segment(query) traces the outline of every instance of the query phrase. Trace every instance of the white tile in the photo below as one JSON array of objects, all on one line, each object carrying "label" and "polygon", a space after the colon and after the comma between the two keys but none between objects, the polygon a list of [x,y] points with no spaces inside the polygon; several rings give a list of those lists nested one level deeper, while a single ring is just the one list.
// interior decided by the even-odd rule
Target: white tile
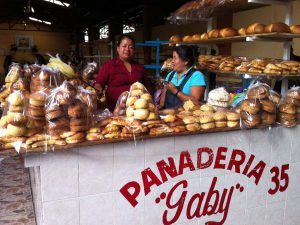
[{"label": "white tile", "polygon": [[167,137],[165,138],[149,139],[145,140],[145,154],[146,156],[153,155],[168,155],[174,153],[174,137]]},{"label": "white tile", "polygon": [[295,163],[300,162],[300,153],[299,149],[300,145],[300,137],[299,139],[300,128],[299,128],[300,126],[296,126],[298,127],[293,128],[292,139],[291,157],[291,163]]},{"label": "white tile", "polygon": [[43,201],[52,201],[62,199],[77,197],[78,195],[78,153],[77,149],[70,151],[66,151],[51,153],[44,154],[41,158],[41,164],[40,169],[41,175],[42,197]]},{"label": "white tile", "polygon": [[[163,219],[163,214],[165,210],[171,210],[166,207],[166,198],[170,191],[172,187],[172,183],[165,183],[158,187],[153,189],[145,198],[145,212],[144,217],[145,215],[144,225],[147,225],[162,224]],[[158,203],[155,202],[156,199],[160,199]],[[165,193],[166,195],[164,196],[161,194]],[[165,198],[161,198],[162,195]]]},{"label": "white tile", "polygon": [[299,204],[300,198],[295,198],[287,202],[285,212],[285,214],[284,225],[298,225],[300,220],[300,209]]},{"label": "white tile", "polygon": [[255,155],[256,159],[264,161],[267,164],[269,164],[271,159],[271,153],[272,135],[272,131],[268,129],[253,129],[255,130],[251,130],[251,141],[250,146],[251,152]]},{"label": "white tile", "polygon": [[[225,177],[225,186],[228,190],[231,186],[235,187],[235,188],[232,195],[230,206],[231,209],[239,210],[243,211],[246,207],[246,198],[247,186],[247,182],[248,178],[243,175],[239,174],[231,173],[233,174],[226,174]],[[239,183],[240,189],[238,189],[236,188]]]},{"label": "white tile", "polygon": [[[218,148],[219,147],[213,147],[215,148],[210,148],[213,152],[214,153],[209,155],[208,153],[204,152],[201,155],[201,164],[203,163],[207,163],[207,167],[208,166],[210,167],[200,169],[200,177],[208,177],[215,176],[224,175],[226,169],[216,169],[214,168],[217,156]],[[226,164],[226,159],[219,162],[222,164]],[[212,156],[213,160],[211,162],[210,159]],[[229,156],[227,152],[225,157]],[[224,167],[227,168],[227,166]]]},{"label": "white tile", "polygon": [[247,218],[245,210],[236,210],[233,208],[230,210],[229,211],[228,216],[226,222],[225,221],[224,225],[245,225],[246,223],[246,218]]},{"label": "white tile", "polygon": [[79,204],[78,199],[70,199],[66,200],[62,200],[58,201],[47,202],[43,204],[43,224],[46,225],[79,225]]},{"label": "white tile", "polygon": [[180,152],[188,150],[188,151],[196,149],[198,145],[197,146],[197,141],[199,137],[199,135],[190,135],[188,136],[176,136],[175,139],[175,152]]},{"label": "white tile", "polygon": [[264,207],[255,207],[257,208],[253,208],[246,210],[247,219],[246,221],[246,225],[264,225],[264,222],[266,214],[266,208]]},{"label": "white tile", "polygon": [[108,193],[83,197],[80,198],[80,224],[83,225],[102,225],[113,224],[114,217],[113,210],[113,193],[111,192],[112,193]]},{"label": "white tile", "polygon": [[113,192],[113,144],[108,144],[106,145],[96,146],[92,146],[86,149],[79,150],[79,195],[81,196],[98,194],[106,192]]},{"label": "white tile", "polygon": [[209,147],[211,146],[218,147],[222,146],[223,147],[227,146],[227,133],[231,133],[229,132],[216,132],[218,133],[213,133],[199,134],[198,143],[198,148],[201,147]]},{"label": "white tile", "polygon": [[227,135],[227,146],[232,148],[235,149],[243,150],[245,152],[250,152],[251,133],[251,131],[249,130],[238,130],[240,131],[235,131],[226,133]]},{"label": "white tile", "polygon": [[117,191],[113,193],[113,202],[114,200],[113,209],[114,221],[114,225],[122,225],[126,224],[135,225],[139,225],[144,224],[144,197],[141,195],[138,199],[138,203],[134,208],[123,196],[120,192]]},{"label": "white tile", "polygon": [[196,221],[192,221],[184,223],[176,223],[173,225],[198,225],[198,220],[194,220]]},{"label": "white tile", "polygon": [[268,225],[283,225],[284,215],[285,202],[281,202],[274,203],[267,205],[266,211],[265,224]]},{"label": "white tile", "polygon": [[140,155],[144,156],[145,152],[145,142],[142,140],[136,140],[138,141],[133,141],[118,143],[114,143],[114,156],[120,156],[118,157],[125,156],[135,156]]},{"label": "white tile", "polygon": [[298,198],[300,197],[300,163],[295,163],[288,165],[290,166],[290,170],[288,171],[289,179],[289,185],[286,191],[287,191],[287,199],[288,201],[292,201],[293,199]]},{"label": "white tile", "polygon": [[267,195],[269,187],[269,183],[268,176],[264,176],[265,173],[263,173],[263,175],[258,184],[257,186],[254,181],[249,179],[248,178],[247,190],[246,195],[247,193],[247,208],[250,209],[248,208],[266,207],[266,203]]}]

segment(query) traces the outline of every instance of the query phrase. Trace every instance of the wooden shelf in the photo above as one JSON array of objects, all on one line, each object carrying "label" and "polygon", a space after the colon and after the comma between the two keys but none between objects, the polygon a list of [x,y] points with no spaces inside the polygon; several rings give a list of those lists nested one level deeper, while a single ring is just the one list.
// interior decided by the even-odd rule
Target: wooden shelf
[{"label": "wooden shelf", "polygon": [[205,40],[202,40],[194,42],[185,42],[167,43],[170,45],[202,45],[213,44],[232,43],[237,42],[258,41],[268,41],[281,42],[292,41],[293,38],[300,38],[300,34],[282,33],[272,32],[274,33],[268,33],[258,34],[243,36],[237,36],[222,38],[217,38]]},{"label": "wooden shelf", "polygon": [[284,79],[300,79],[300,74],[281,75],[275,74],[266,74],[256,73],[242,72],[230,71],[212,70],[205,70],[208,72],[220,74],[237,75],[242,76],[246,75],[254,77],[263,77],[268,78],[281,80]]}]

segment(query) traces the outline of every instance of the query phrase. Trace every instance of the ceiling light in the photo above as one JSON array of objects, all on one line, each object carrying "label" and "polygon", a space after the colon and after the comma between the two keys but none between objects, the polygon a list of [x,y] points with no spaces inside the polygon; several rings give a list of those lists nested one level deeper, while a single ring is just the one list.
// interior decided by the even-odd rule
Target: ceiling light
[{"label": "ceiling light", "polygon": [[51,22],[43,20],[38,19],[33,17],[29,17],[29,21],[30,20],[37,22],[44,23],[48,25],[51,25]]},{"label": "ceiling light", "polygon": [[44,0],[44,1],[58,5],[66,7],[69,7],[70,5],[71,4],[62,1],[56,0]]}]

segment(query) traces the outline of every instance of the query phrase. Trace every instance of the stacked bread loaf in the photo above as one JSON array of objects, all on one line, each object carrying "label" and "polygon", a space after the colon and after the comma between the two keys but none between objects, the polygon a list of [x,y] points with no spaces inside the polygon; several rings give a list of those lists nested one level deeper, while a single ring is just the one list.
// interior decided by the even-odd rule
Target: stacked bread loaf
[{"label": "stacked bread loaf", "polygon": [[208,99],[207,103],[215,108],[215,110],[219,109],[223,109],[228,107],[230,98],[229,94],[224,87],[220,87],[220,88],[215,89],[209,92]]},{"label": "stacked bread loaf", "polygon": [[273,101],[269,100],[270,93],[269,88],[266,84],[261,84],[259,83],[250,88],[247,92],[246,98],[241,105],[241,109],[242,125],[247,128],[255,127],[261,124],[270,125],[276,122],[276,106]]},{"label": "stacked bread loaf", "polygon": [[129,95],[126,101],[126,116],[138,120],[154,120],[158,118],[153,101],[152,97],[141,83],[137,82],[131,86]]},{"label": "stacked bread loaf", "polygon": [[294,88],[290,89],[280,103],[279,106],[278,120],[281,125],[287,127],[291,127],[295,126],[300,119],[300,90],[299,86]]},{"label": "stacked bread loaf", "polygon": [[34,73],[31,79],[30,88],[31,93],[32,93],[43,90],[48,89],[52,90],[53,89],[59,86],[62,82],[62,78],[58,70],[46,66],[42,66],[41,69]]}]

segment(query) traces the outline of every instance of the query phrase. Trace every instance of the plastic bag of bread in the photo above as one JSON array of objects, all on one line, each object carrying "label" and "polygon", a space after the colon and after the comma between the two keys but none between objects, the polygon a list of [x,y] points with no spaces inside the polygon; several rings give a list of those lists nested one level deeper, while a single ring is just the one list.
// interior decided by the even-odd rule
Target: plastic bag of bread
[{"label": "plastic bag of bread", "polygon": [[129,93],[130,92],[126,91],[122,93],[121,94],[118,99],[113,113],[114,116],[125,116],[126,114],[126,102],[129,95]]},{"label": "plastic bag of bread", "polygon": [[51,90],[61,85],[63,80],[63,78],[59,71],[56,69],[51,68],[43,65],[40,70],[39,70],[33,74],[31,79],[30,86],[30,91],[33,93],[40,90],[49,89]]},{"label": "plastic bag of bread", "polygon": [[5,78],[5,83],[9,83],[12,84],[18,80],[19,78],[23,76],[22,67],[20,64],[16,63],[12,63],[9,68],[10,68],[8,73]]},{"label": "plastic bag of bread", "polygon": [[89,82],[91,80],[95,80],[95,79],[97,76],[98,71],[97,64],[96,62],[91,62],[87,64],[84,68],[82,72],[82,78],[87,82]]},{"label": "plastic bag of bread", "polygon": [[208,100],[207,103],[212,106],[213,106],[215,110],[219,109],[221,110],[226,108],[229,106],[229,102],[230,98],[229,94],[224,87],[220,87],[210,91],[208,96]]},{"label": "plastic bag of bread", "polygon": [[294,87],[287,91],[285,95],[281,100],[278,107],[278,116],[277,114],[278,121],[282,126],[287,127],[293,127],[297,125],[300,121],[300,87]]},{"label": "plastic bag of bread", "polygon": [[27,129],[26,127],[27,119],[25,112],[26,108],[26,100],[24,96],[21,91],[14,91],[8,96],[5,108],[0,121],[0,133],[2,148],[15,148],[15,150],[19,152],[21,147],[26,147],[25,144]]},{"label": "plastic bag of bread", "polygon": [[133,84],[132,84],[130,88],[129,95],[126,101],[126,117],[129,117],[138,120],[155,120],[159,118],[154,104],[153,102],[153,98],[152,97],[144,86],[144,85],[138,82],[137,82]]},{"label": "plastic bag of bread", "polygon": [[248,128],[256,127],[261,124],[266,125],[270,125],[276,123],[276,105],[273,101],[269,99],[270,97],[270,88],[267,84],[263,83],[257,83],[251,86],[250,86],[248,90],[245,98],[242,102],[240,107],[241,111],[242,126]]}]

